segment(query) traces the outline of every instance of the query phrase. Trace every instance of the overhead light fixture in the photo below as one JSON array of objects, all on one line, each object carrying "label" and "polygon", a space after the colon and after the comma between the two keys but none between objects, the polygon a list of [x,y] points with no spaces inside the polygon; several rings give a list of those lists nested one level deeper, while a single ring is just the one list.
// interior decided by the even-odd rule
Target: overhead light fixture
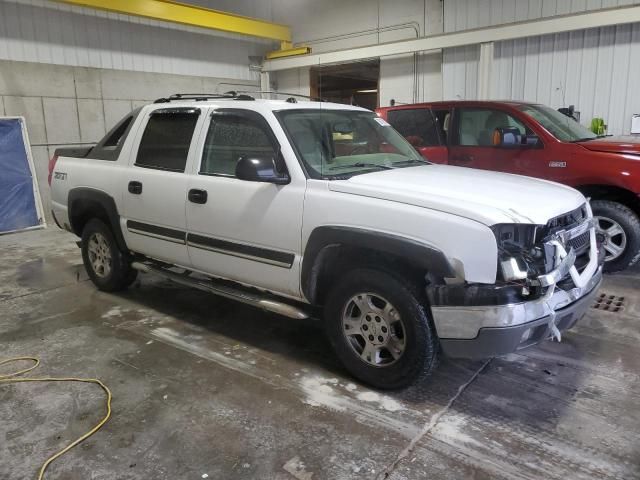
[{"label": "overhead light fixture", "polygon": [[356,93],[376,93],[379,91],[376,89],[365,89],[361,90],[357,90]]}]

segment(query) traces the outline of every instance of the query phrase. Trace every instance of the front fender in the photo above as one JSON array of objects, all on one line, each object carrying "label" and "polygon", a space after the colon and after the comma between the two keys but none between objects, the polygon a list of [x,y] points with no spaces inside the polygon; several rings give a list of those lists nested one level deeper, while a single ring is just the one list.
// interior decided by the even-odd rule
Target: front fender
[{"label": "front fender", "polygon": [[455,272],[444,253],[430,246],[408,238],[380,232],[357,228],[337,226],[320,226],[313,230],[308,240],[303,257],[301,275],[301,285],[303,294],[311,302],[315,302],[315,291],[323,260],[331,249],[341,246],[356,247],[393,256],[405,260],[410,264],[429,272],[439,277],[455,277]]}]

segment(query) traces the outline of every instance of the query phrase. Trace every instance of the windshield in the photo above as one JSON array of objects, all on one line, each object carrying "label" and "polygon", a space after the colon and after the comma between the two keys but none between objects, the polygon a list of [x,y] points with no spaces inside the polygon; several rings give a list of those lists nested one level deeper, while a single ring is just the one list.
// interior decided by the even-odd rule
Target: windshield
[{"label": "windshield", "polygon": [[521,110],[533,118],[560,141],[567,142],[585,141],[597,138],[597,135],[571,118],[549,107],[541,105],[523,105]]},{"label": "windshield", "polygon": [[367,111],[306,109],[275,112],[295,148],[309,175],[313,178],[336,179],[374,171],[428,164],[403,137],[392,128],[386,121]]}]

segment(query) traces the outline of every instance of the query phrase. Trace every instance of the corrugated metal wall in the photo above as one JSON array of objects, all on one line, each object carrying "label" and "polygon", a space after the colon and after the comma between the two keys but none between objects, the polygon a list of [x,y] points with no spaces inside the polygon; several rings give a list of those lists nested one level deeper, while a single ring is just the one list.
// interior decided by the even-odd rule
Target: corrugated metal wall
[{"label": "corrugated metal wall", "polygon": [[640,0],[444,0],[444,32],[451,32],[534,19],[561,15],[605,8],[635,4],[640,4]]},{"label": "corrugated metal wall", "polygon": [[593,117],[602,117],[608,125],[608,132],[614,134],[629,133],[632,115],[640,112],[640,24],[631,24],[506,42],[496,43],[492,97],[533,100],[555,107],[574,104],[581,113],[582,124],[588,124]]},{"label": "corrugated metal wall", "polygon": [[261,56],[271,45],[263,41],[221,34],[214,35],[195,28],[168,24],[140,18],[88,9],[39,0],[0,0],[0,59],[98,68],[232,78],[247,80],[257,80],[258,74],[249,70],[249,56]]},{"label": "corrugated metal wall", "polygon": [[[605,118],[610,134],[627,134],[630,130],[631,116],[640,111],[640,24],[631,24],[530,38],[496,43],[491,96],[498,99],[515,99],[541,102],[556,108],[572,104],[581,112],[581,122],[587,125],[594,116]],[[457,1],[445,1],[445,31],[453,31],[595,9],[626,5],[640,1],[564,0],[503,0]],[[476,98],[479,45],[446,50],[443,55],[443,95],[445,99],[457,99]]]}]

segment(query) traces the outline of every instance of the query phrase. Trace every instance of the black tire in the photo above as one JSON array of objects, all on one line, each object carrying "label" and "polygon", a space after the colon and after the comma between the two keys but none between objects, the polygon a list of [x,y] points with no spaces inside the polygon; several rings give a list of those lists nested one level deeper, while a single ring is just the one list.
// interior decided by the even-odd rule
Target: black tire
[{"label": "black tire", "polygon": [[[626,245],[622,253],[616,257],[605,261],[604,268],[604,272],[615,272],[623,270],[635,264],[640,257],[640,220],[635,212],[628,207],[618,202],[606,200],[595,200],[590,202],[594,217],[599,217],[601,225],[605,227],[612,224],[604,219],[608,219],[620,225],[626,237]],[[621,235],[608,241],[620,242]],[[606,249],[605,244],[605,253],[610,254]]]},{"label": "black tire", "polygon": [[[429,317],[426,301],[416,288],[399,277],[387,272],[370,268],[363,268],[350,271],[337,282],[327,296],[324,312],[325,331],[337,355],[347,370],[356,378],[372,386],[382,389],[397,389],[406,387],[427,376],[435,367],[437,358],[438,340]],[[377,366],[372,365],[362,358],[356,350],[359,346],[364,349],[356,340],[366,341],[360,332],[353,331],[350,341],[344,332],[343,315],[352,304],[351,300],[358,295],[364,293],[378,295],[389,302],[400,316],[405,348],[399,357],[392,361],[389,354],[387,361],[393,362],[387,365]],[[365,327],[365,313],[360,312],[361,329]]]},{"label": "black tire", "polygon": [[[91,219],[85,226],[82,233],[82,256],[85,268],[89,276],[98,289],[102,291],[111,292],[122,290],[126,288],[134,282],[137,276],[137,271],[131,268],[128,256],[120,250],[110,229],[105,223],[98,219]],[[101,260],[95,261],[95,248],[100,245],[99,256]],[[102,268],[95,266],[101,264]]]}]

